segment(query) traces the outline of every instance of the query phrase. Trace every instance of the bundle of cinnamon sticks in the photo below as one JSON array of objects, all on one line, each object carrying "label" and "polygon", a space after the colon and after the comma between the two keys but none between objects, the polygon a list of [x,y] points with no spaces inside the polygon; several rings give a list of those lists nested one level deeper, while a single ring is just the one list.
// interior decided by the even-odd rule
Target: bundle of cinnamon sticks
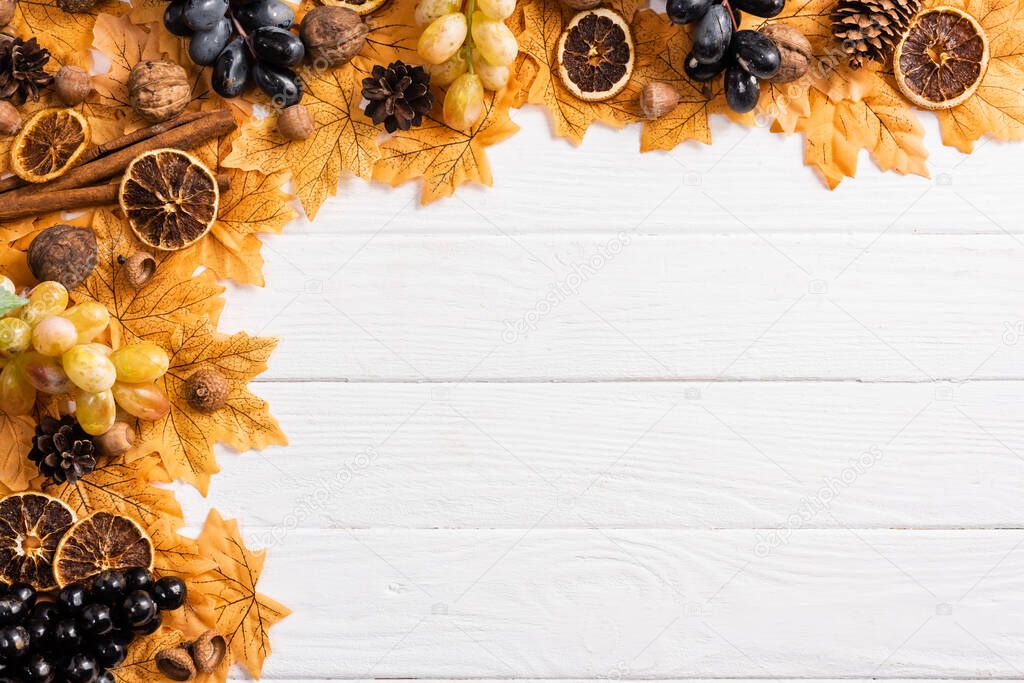
[{"label": "bundle of cinnamon sticks", "polygon": [[[138,130],[89,149],[80,157],[75,166],[59,177],[46,183],[30,184],[16,176],[0,179],[0,221],[16,219],[50,211],[71,210],[116,203],[119,185],[110,179],[118,179],[130,162],[142,153],[162,148],[190,149],[228,133],[237,127],[229,111],[220,110],[213,112],[189,112],[173,119]],[[227,177],[217,177],[222,190],[226,189]]]}]

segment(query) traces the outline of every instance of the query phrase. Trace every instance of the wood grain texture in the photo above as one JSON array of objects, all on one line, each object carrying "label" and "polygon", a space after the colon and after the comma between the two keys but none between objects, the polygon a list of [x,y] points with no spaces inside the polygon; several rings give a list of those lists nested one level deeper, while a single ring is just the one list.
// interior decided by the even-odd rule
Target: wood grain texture
[{"label": "wood grain texture", "polygon": [[236,293],[230,304],[227,325],[283,337],[266,380],[425,381],[667,379],[840,379],[913,381],[1024,378],[1024,323],[1019,305],[1024,296],[1019,244],[1008,236],[892,235],[874,243],[865,236],[721,235],[682,237],[622,236],[426,237],[386,234],[353,238],[340,231],[333,234],[287,234],[268,240],[270,289]]}]

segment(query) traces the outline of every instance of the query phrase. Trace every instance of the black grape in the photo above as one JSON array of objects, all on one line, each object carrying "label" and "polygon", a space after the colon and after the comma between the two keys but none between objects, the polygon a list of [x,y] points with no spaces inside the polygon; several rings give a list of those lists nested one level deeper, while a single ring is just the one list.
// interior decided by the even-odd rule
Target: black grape
[{"label": "black grape", "polygon": [[727,103],[735,113],[746,113],[754,109],[757,105],[760,93],[758,79],[737,64],[733,63],[726,68],[724,81]]},{"label": "black grape", "polygon": [[271,26],[266,26],[258,29],[250,35],[255,56],[261,61],[281,66],[291,66],[300,62],[304,56],[305,50],[303,43],[298,36],[285,29]]},{"label": "black grape", "polygon": [[771,39],[757,31],[747,30],[740,30],[734,35],[730,49],[730,55],[733,60],[747,71],[760,79],[768,79],[776,74],[781,64],[781,56],[777,47]]},{"label": "black grape", "polygon": [[256,0],[250,3],[233,8],[233,15],[246,31],[253,31],[264,26],[274,26],[285,29],[290,28],[294,21],[294,12],[289,6],[278,0]]},{"label": "black grape", "polygon": [[183,14],[184,8],[184,4],[183,0],[176,0],[168,5],[165,11],[163,20],[164,24],[168,31],[175,35],[186,37],[192,35],[193,31],[185,22]]},{"label": "black grape", "polygon": [[726,53],[732,37],[733,26],[729,11],[722,5],[713,5],[706,13],[694,32],[693,43],[691,54],[694,58],[703,63],[712,63],[720,61]]},{"label": "black grape", "polygon": [[684,66],[684,70],[688,77],[699,82],[703,82],[710,81],[721,73],[724,69],[726,65],[726,57],[719,61],[706,64],[699,61],[691,53],[686,56]]},{"label": "black grape", "polygon": [[256,63],[252,69],[253,79],[257,86],[272,99],[275,106],[282,108],[296,104],[301,100],[303,92],[301,81],[295,73],[286,67],[279,67],[266,64]]},{"label": "black grape", "polygon": [[770,18],[780,14],[785,5],[785,0],[731,0],[737,9],[759,17]]},{"label": "black grape", "polygon": [[228,8],[228,0],[185,0],[183,15],[185,23],[195,31],[208,31],[214,28],[224,17]]},{"label": "black grape", "polygon": [[221,52],[227,45],[232,35],[232,26],[229,19],[223,16],[221,20],[213,29],[206,31],[198,31],[193,35],[189,45],[189,56],[195,64],[202,66],[208,66],[213,64]]},{"label": "black grape", "polygon": [[673,23],[682,24],[687,24],[695,21],[703,17],[712,4],[710,0],[668,0],[666,6],[666,12],[668,17]]},{"label": "black grape", "polygon": [[227,98],[235,97],[241,94],[250,84],[251,59],[244,41],[241,37],[237,37],[227,45],[217,58],[212,72],[212,87],[220,95]]}]

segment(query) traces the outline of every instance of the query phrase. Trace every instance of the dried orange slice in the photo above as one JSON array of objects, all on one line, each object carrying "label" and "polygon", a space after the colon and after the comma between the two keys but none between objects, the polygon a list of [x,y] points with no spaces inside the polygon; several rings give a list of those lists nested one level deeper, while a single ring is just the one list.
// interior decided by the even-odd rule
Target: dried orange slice
[{"label": "dried orange slice", "polygon": [[335,6],[348,8],[356,12],[360,15],[369,15],[384,6],[389,0],[322,0],[322,4],[329,6]]},{"label": "dried orange slice", "polygon": [[60,176],[74,164],[88,146],[90,135],[88,122],[80,113],[72,109],[51,108],[39,111],[27,121],[13,143],[11,149],[11,167],[13,172],[23,180],[33,183],[42,183]]},{"label": "dried orange slice", "polygon": [[219,190],[216,178],[210,169],[192,155],[178,149],[157,149],[138,156],[127,167],[119,190],[119,203],[137,237],[148,246],[164,250],[177,250],[187,247],[205,236],[216,220],[219,203]]},{"label": "dried orange slice", "polygon": [[62,586],[75,581],[81,581],[108,569],[125,569],[136,567],[153,568],[154,547],[150,538],[138,523],[129,517],[103,512],[96,512],[74,524],[63,537],[57,547],[53,568],[56,581]]},{"label": "dried orange slice", "polygon": [[75,522],[75,515],[71,508],[61,501],[48,495],[37,493],[20,493],[7,496],[0,501],[0,578],[8,582],[25,582],[40,590],[52,589],[56,584],[53,567],[54,557],[60,541]]},{"label": "dried orange slice", "polygon": [[973,16],[957,8],[944,6],[927,9],[918,14],[907,33],[898,45],[894,54],[894,69],[898,85],[905,96],[917,106],[934,110],[951,108],[960,105],[973,94],[984,77],[989,62],[989,45],[984,29]]},{"label": "dried orange slice", "polygon": [[607,8],[597,8],[578,13],[571,20],[561,35],[557,47],[558,73],[565,86],[578,98],[588,101],[599,101],[609,99],[623,90],[629,82],[635,62],[635,48],[629,25],[621,15]]}]

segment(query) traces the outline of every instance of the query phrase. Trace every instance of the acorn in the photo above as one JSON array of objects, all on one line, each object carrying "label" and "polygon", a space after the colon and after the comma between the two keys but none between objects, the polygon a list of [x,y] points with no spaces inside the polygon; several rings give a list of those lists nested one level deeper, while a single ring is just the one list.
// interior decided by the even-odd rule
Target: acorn
[{"label": "acorn", "polygon": [[157,263],[155,257],[150,253],[143,251],[139,251],[126,258],[120,256],[117,261],[123,266],[126,279],[131,285],[137,289],[141,288],[152,278],[156,271],[157,267]]},{"label": "acorn", "polygon": [[182,390],[184,398],[190,407],[202,413],[212,413],[220,409],[226,402],[230,389],[227,379],[218,371],[212,368],[202,368],[191,375],[186,381]]},{"label": "acorn", "polygon": [[194,665],[200,673],[211,673],[215,671],[222,661],[226,653],[226,639],[216,630],[210,629],[201,634],[189,647]]},{"label": "acorn", "polygon": [[41,231],[31,242],[28,251],[28,265],[34,277],[41,281],[57,281],[70,291],[83,282],[90,274],[97,264],[97,246],[95,234],[91,229],[59,224]]},{"label": "acorn", "polygon": [[658,119],[674,110],[680,101],[680,94],[670,83],[657,81],[645,82],[640,95],[639,104],[644,117],[650,120]]},{"label": "acorn", "polygon": [[105,433],[92,439],[94,443],[98,448],[101,455],[108,457],[117,457],[124,454],[135,444],[136,434],[134,427],[129,423],[118,421]]},{"label": "acorn", "polygon": [[196,676],[196,669],[188,650],[183,647],[179,646],[162,650],[155,655],[155,661],[157,668],[168,678],[175,681],[190,681]]},{"label": "acorn", "polygon": [[0,100],[0,135],[11,136],[15,135],[22,129],[22,116],[16,107],[6,100]]},{"label": "acorn", "polygon": [[277,124],[278,130],[282,136],[289,140],[305,140],[313,133],[314,123],[308,110],[303,104],[295,104],[284,109],[278,117]]}]

